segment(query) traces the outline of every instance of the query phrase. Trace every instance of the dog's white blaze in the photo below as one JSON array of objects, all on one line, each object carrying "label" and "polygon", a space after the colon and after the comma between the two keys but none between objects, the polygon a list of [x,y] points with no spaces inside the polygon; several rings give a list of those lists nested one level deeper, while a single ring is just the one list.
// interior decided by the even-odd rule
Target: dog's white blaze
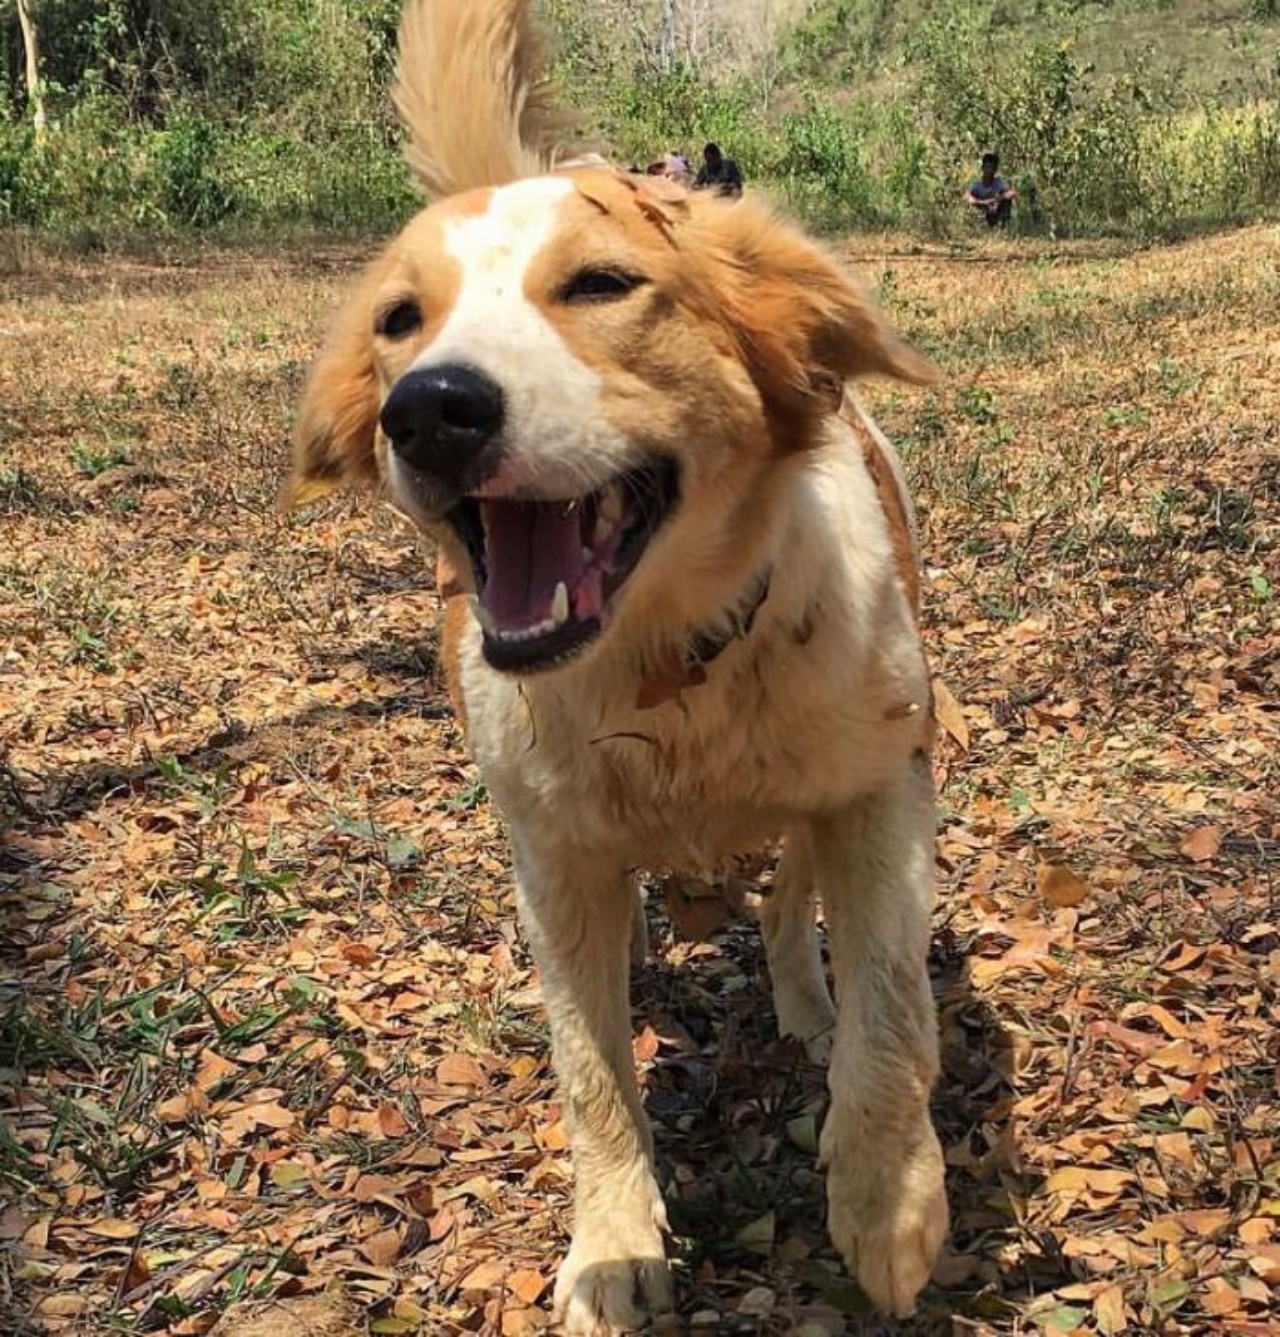
[{"label": "dog's white blaze", "polygon": [[459,361],[487,373],[503,388],[507,411],[507,452],[497,484],[501,491],[530,484],[550,494],[577,495],[598,485],[627,463],[625,442],[605,424],[600,413],[601,378],[577,358],[539,308],[525,294],[523,281],[532,261],[553,239],[563,206],[576,188],[567,178],[540,177],[494,189],[485,213],[453,220],[445,228],[445,245],[464,275],[455,307],[438,335],[414,361],[417,368]]}]

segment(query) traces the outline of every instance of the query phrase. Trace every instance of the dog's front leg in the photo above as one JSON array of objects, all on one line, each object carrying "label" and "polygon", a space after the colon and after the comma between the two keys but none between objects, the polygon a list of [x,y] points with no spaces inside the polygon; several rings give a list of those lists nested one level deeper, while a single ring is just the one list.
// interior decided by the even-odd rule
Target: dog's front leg
[{"label": "dog's front leg", "polygon": [[931,782],[922,764],[895,786],[812,823],[815,869],[827,920],[837,998],[837,1020],[829,1074],[831,1107],[821,1135],[821,1154],[826,1167],[830,1235],[863,1288],[882,1310],[905,1316],[929,1276],[947,1226],[943,1156],[929,1117],[929,1095],[939,1068],[936,1020],[926,962],[933,895],[934,806]]},{"label": "dog's front leg", "polygon": [[541,974],[575,1168],[575,1220],[572,1247],[559,1272],[555,1293],[556,1311],[571,1337],[608,1337],[632,1330],[671,1308],[671,1282],[664,1251],[665,1210],[653,1176],[651,1133],[640,1102],[632,1054],[628,996],[629,958],[635,892],[624,868],[603,868],[604,860],[538,853],[516,838],[519,909]]}]

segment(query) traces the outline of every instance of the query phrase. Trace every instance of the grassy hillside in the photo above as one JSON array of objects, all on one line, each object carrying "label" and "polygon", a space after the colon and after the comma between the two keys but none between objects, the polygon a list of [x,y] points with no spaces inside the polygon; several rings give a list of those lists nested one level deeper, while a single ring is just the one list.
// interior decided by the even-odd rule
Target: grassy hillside
[{"label": "grassy hillside", "polygon": [[1166,236],[1271,215],[1280,204],[1280,21],[1271,0],[1081,3],[1061,0],[818,0],[795,13],[781,7],[739,11],[745,31],[756,25],[755,40],[716,45],[664,64],[653,60],[643,26],[602,28],[596,17],[621,14],[614,4],[552,0],[557,16],[568,20],[564,80],[615,151],[638,160],[670,146],[712,137],[726,143],[754,181],[766,184],[811,220],[836,230],[889,224],[927,233],[963,232],[971,222],[957,202],[979,151],[997,146],[1022,193],[1019,228],[1055,234],[1121,232]]},{"label": "grassy hillside", "polygon": [[913,39],[925,22],[959,14],[978,18],[989,30],[992,56],[996,64],[1046,36],[1070,35],[1080,58],[1106,77],[1124,74],[1140,59],[1156,74],[1172,79],[1194,97],[1212,97],[1234,102],[1255,97],[1269,87],[1280,51],[1280,3],[1275,0],[976,0],[820,0],[807,6],[783,38],[789,78],[834,86],[903,83],[913,63]]}]

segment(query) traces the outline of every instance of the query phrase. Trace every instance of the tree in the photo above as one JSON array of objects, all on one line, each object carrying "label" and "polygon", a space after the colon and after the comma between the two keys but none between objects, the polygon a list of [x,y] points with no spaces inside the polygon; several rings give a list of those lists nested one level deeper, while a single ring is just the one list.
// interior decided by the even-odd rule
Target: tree
[{"label": "tree", "polygon": [[22,32],[25,60],[25,75],[28,103],[31,110],[37,138],[44,136],[46,116],[40,72],[39,31],[32,0],[16,0],[19,23]]}]

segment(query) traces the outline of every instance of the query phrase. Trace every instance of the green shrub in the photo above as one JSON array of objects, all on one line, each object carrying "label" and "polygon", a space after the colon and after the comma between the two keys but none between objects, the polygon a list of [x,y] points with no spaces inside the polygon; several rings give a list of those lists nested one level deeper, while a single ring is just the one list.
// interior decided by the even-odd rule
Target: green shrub
[{"label": "green shrub", "polygon": [[862,130],[852,117],[813,97],[802,110],[786,116],[781,126],[781,171],[790,203],[819,226],[835,228],[874,222],[879,214],[876,189],[867,168]]},{"label": "green shrub", "polygon": [[0,221],[28,223],[34,221],[25,185],[26,165],[33,152],[33,135],[29,125],[15,125],[0,121]]},{"label": "green shrub", "polygon": [[151,135],[151,159],[158,181],[160,207],[169,223],[206,227],[220,222],[234,212],[236,203],[233,195],[218,173],[224,144],[224,131],[206,117],[190,113],[180,113],[169,118],[164,129]]}]

